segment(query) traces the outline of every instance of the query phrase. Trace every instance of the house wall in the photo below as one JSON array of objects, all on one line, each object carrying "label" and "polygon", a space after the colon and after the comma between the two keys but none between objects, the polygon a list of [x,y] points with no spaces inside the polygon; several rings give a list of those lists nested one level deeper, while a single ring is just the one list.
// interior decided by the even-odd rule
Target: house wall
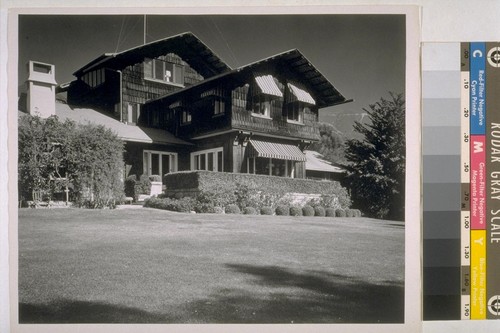
[{"label": "house wall", "polygon": [[155,151],[177,153],[177,165],[178,171],[190,170],[190,147],[173,146],[156,144],[154,144],[127,142],[125,146],[124,160],[125,164],[125,177],[132,175],[141,175],[145,173],[143,166],[143,156],[144,150],[151,150]]},{"label": "house wall", "polygon": [[234,154],[235,147],[233,146],[234,138],[236,137],[236,133],[229,133],[220,135],[193,141],[197,145],[191,151],[193,152],[207,150],[222,147],[223,149],[223,162],[224,172],[239,172],[235,169]]},{"label": "house wall", "polygon": [[94,87],[92,87],[81,80],[77,80],[71,83],[68,89],[67,96],[68,104],[72,106],[87,107],[107,112],[110,115],[115,117],[113,118],[120,120],[118,113],[115,113],[116,105],[120,104],[120,73],[116,71],[106,69],[104,72],[104,82]]},{"label": "house wall", "polygon": [[[122,70],[122,119],[127,119],[128,105],[130,103],[143,105],[146,101],[180,90],[183,86],[170,83],[157,81],[145,78],[145,70],[144,61],[127,67]],[[184,88],[202,81],[203,77],[199,74],[178,56],[171,53],[157,58],[172,63],[184,65]]]}]

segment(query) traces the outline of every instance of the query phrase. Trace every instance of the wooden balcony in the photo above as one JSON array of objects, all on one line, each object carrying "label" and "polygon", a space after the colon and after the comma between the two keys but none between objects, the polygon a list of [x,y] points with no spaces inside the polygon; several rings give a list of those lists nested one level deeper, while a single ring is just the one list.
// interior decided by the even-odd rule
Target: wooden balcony
[{"label": "wooden balcony", "polygon": [[317,123],[311,121],[305,120],[303,124],[297,124],[288,122],[281,114],[273,114],[271,118],[266,118],[254,116],[248,111],[242,108],[237,107],[233,105],[232,110],[231,124],[232,128],[257,132],[262,133],[307,140],[320,140],[320,135]]}]

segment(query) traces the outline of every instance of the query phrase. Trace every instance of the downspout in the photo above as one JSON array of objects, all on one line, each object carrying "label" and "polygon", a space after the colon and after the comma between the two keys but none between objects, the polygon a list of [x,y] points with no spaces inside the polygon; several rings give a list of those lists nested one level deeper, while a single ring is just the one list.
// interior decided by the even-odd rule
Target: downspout
[{"label": "downspout", "polygon": [[120,122],[123,122],[123,91],[122,72],[119,70],[117,70],[117,71],[119,75],[119,95],[120,93],[119,100],[120,119]]}]

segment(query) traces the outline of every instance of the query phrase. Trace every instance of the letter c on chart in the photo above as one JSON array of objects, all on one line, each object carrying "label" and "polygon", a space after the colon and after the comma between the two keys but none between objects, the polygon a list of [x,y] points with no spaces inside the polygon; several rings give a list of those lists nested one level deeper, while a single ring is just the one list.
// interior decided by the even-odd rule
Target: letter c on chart
[{"label": "letter c on chart", "polygon": [[482,57],[483,55],[481,50],[474,50],[473,55],[474,59],[476,57]]}]

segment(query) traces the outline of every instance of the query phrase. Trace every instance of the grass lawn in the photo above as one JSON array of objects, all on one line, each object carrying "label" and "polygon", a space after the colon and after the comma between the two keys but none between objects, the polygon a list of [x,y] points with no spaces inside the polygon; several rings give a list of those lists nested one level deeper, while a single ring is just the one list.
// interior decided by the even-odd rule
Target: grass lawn
[{"label": "grass lawn", "polygon": [[112,210],[49,209],[40,210],[21,209],[19,213],[19,294],[21,323],[281,323],[404,322],[404,223],[361,218],[336,218],[193,214],[186,214],[143,208]]}]

